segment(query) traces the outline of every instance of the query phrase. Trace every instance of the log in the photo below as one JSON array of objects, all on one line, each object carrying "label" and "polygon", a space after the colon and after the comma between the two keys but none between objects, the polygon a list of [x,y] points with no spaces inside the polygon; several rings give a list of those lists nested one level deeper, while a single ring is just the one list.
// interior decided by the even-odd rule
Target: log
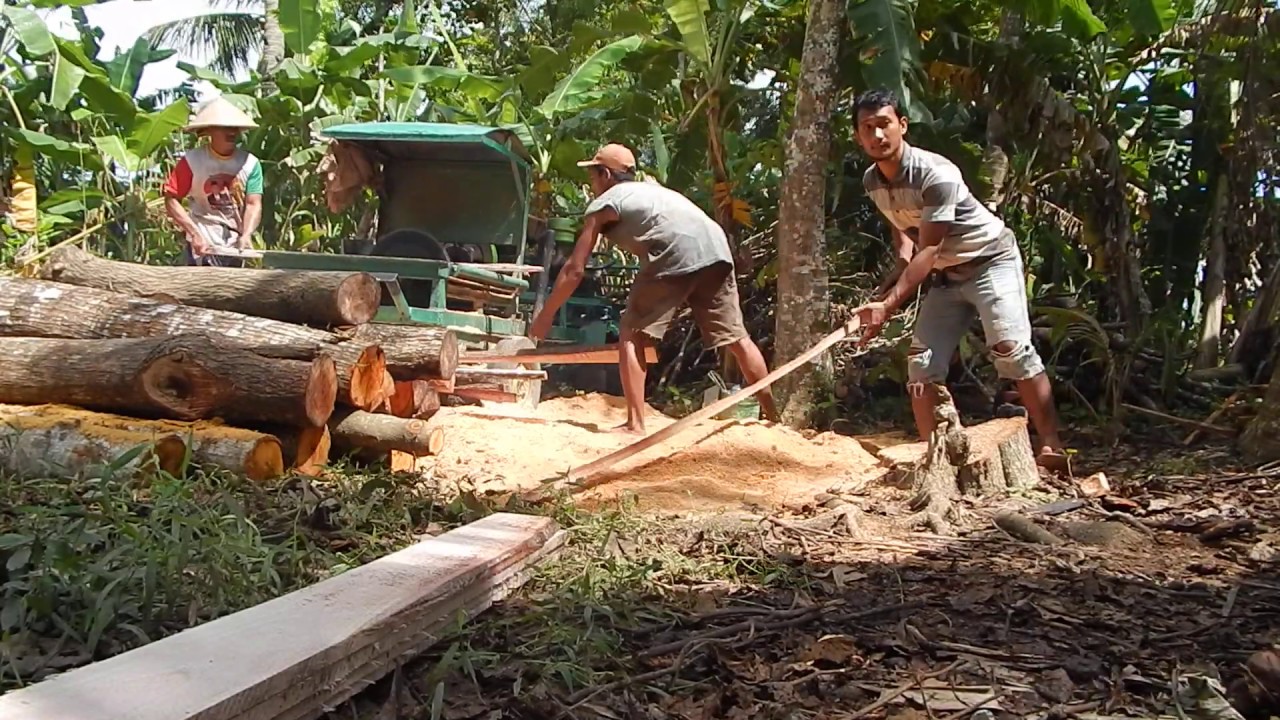
[{"label": "log", "polygon": [[395,381],[395,391],[388,400],[390,414],[403,418],[429,419],[438,411],[441,405],[439,394],[432,386],[429,381],[423,380]]},{"label": "log", "polygon": [[299,426],[322,426],[333,411],[337,390],[336,367],[331,357],[317,356],[309,361],[263,357],[250,348],[196,334],[165,337],[85,340],[29,337],[0,337],[0,402],[19,404],[67,404],[94,410],[149,417],[189,420],[219,417],[235,422],[275,422]]},{"label": "log", "polygon": [[380,323],[372,323],[356,327],[352,334],[353,340],[382,347],[386,357],[387,369],[396,380],[409,380],[434,378],[445,379],[452,378],[459,361],[459,349],[456,333],[450,329],[436,326],[396,325]]},{"label": "log", "polygon": [[193,333],[204,334],[247,345],[278,346],[313,346],[336,362],[339,402],[361,409],[375,408],[384,402],[391,389],[384,385],[385,357],[378,345],[362,343],[339,334],[294,324],[218,310],[173,304],[97,289],[27,278],[0,277],[0,308],[9,308],[0,312],[0,336],[91,339],[159,337]]},{"label": "log", "polygon": [[319,717],[435,643],[448,629],[484,611],[527,580],[536,564],[560,551],[566,536],[552,519],[538,516],[498,513],[262,604],[205,623],[107,659],[87,665],[0,697],[0,716],[8,720],[82,720],[125,717],[135,720],[296,720]]},{"label": "log", "polygon": [[381,300],[381,289],[375,277],[365,272],[333,271],[276,270],[197,266],[155,266],[104,259],[70,245],[54,252],[40,270],[42,279],[73,285],[107,290],[140,297],[159,296],[177,303],[320,327],[359,325],[372,321]]},{"label": "log", "polygon": [[288,469],[305,475],[318,476],[328,464],[331,447],[331,436],[327,426],[322,425],[318,427],[292,428],[281,428],[273,433],[281,443],[282,455],[285,465]]},{"label": "log", "polygon": [[[88,474],[125,473],[135,477],[151,476],[158,472],[176,476],[180,473],[187,453],[187,445],[177,433],[124,429],[111,425],[92,422],[83,417],[63,412],[58,406],[36,406],[2,405],[0,411],[0,469],[21,478],[60,477],[75,477]],[[141,451],[129,459],[124,457],[140,447]]]},{"label": "log", "polygon": [[443,430],[438,427],[431,427],[425,420],[400,418],[392,415],[359,411],[341,411],[332,418],[329,425],[334,450],[344,454],[356,450],[366,450],[384,454],[396,450],[420,456],[435,455],[442,449],[444,440]]},{"label": "log", "polygon": [[268,480],[283,475],[284,467],[280,442],[276,437],[255,431],[223,425],[215,421],[199,421],[150,420],[92,411],[65,405],[17,406],[13,405],[0,405],[0,413],[37,414],[66,423],[76,423],[129,433],[141,433],[148,437],[178,436],[190,450],[191,461],[197,464],[211,466],[245,476],[254,481]]}]

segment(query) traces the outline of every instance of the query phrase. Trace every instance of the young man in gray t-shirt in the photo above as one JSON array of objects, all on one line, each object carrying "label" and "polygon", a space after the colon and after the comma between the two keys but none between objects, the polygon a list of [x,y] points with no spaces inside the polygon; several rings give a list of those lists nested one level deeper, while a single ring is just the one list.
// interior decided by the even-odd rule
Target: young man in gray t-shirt
[{"label": "young man in gray t-shirt", "polygon": [[[680,307],[688,304],[708,349],[726,347],[733,353],[748,383],[754,383],[769,373],[764,358],[746,330],[741,313],[732,257],[725,233],[713,219],[683,195],[657,184],[635,181],[636,164],[633,153],[622,145],[610,144],[601,148],[592,159],[578,164],[588,169],[594,198],[586,210],[583,229],[540,314],[531,322],[529,336],[537,341],[546,336],[556,313],[577,287],[584,274],[586,262],[600,234],[639,258],[641,266],[628,297],[620,328],[619,366],[629,419],[617,430],[644,435],[645,344],[660,341]],[[778,419],[770,390],[766,388],[757,395],[765,418]]]},{"label": "young man in gray t-shirt", "polygon": [[882,298],[855,310],[864,327],[864,341],[876,335],[888,317],[914,294],[927,277],[934,281],[919,308],[908,358],[908,386],[920,438],[927,439],[934,428],[935,385],[944,384],[951,357],[976,314],[980,318],[998,376],[1015,381],[1039,437],[1038,463],[1059,470],[1065,465],[1050,384],[1032,339],[1021,253],[1009,228],[971,194],[958,168],[946,158],[906,143],[907,119],[901,115],[895,95],[881,89],[863,94],[855,102],[857,140],[873,162],[863,177],[867,193],[891,225],[900,274]]}]

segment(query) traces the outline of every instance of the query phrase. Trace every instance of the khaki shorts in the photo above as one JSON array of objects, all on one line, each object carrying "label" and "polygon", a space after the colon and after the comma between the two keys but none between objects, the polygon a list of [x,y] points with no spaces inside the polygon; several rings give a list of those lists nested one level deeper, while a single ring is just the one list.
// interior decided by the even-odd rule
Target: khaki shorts
[{"label": "khaki shorts", "polygon": [[688,274],[658,278],[647,275],[643,271],[635,278],[621,321],[622,329],[642,332],[655,340],[661,340],[678,311],[687,303],[700,330],[706,348],[713,349],[738,341],[748,335],[742,318],[737,287],[732,265],[721,262]]}]

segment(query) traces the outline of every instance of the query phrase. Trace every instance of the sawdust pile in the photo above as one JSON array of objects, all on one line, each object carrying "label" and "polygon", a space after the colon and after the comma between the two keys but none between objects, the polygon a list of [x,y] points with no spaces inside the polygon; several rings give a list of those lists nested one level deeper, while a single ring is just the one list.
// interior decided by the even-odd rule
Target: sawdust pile
[{"label": "sawdust pile", "polygon": [[[815,496],[884,472],[877,459],[854,438],[827,433],[808,438],[788,428],[754,421],[709,421],[627,460],[600,477],[603,483],[578,495],[580,503],[590,508],[633,493],[641,509],[657,511],[704,511],[796,507],[813,502]],[[546,400],[533,412],[505,404],[442,410],[433,421],[446,431],[445,450],[436,459],[434,474],[443,480],[473,482],[479,492],[535,489],[547,480],[634,442],[637,437],[609,432],[626,419],[623,398],[597,394]],[[650,434],[675,421],[649,406],[645,427]]]}]

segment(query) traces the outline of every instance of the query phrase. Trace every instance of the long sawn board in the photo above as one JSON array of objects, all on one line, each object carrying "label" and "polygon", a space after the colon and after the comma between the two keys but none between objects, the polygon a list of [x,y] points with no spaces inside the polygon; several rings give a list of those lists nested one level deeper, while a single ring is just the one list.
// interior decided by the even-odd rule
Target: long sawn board
[{"label": "long sawn board", "polygon": [[553,519],[538,516],[499,513],[404,549],[321,582],[105,660],[87,665],[0,697],[0,720],[226,720],[245,718],[314,718],[390,670],[407,656],[425,650],[447,626],[503,597],[528,566],[564,541]]}]

